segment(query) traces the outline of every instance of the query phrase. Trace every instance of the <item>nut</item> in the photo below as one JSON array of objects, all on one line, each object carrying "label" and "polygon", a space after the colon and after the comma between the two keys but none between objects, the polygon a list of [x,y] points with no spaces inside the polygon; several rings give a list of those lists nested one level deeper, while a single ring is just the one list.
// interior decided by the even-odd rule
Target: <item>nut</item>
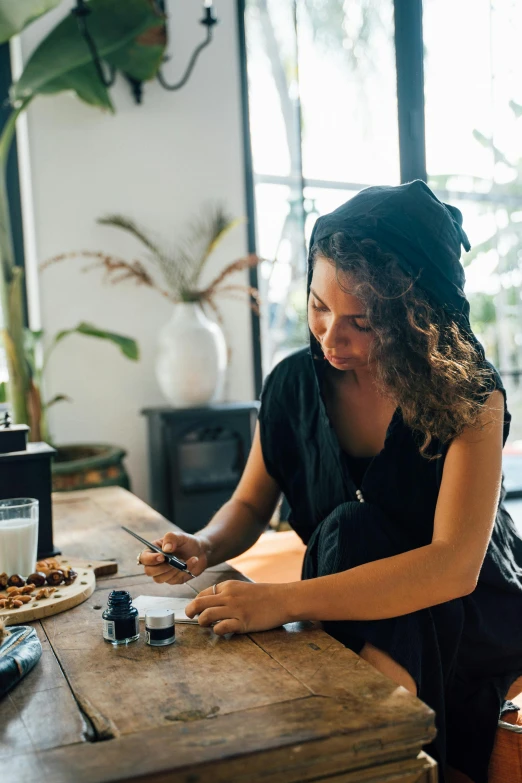
[{"label": "nut", "polygon": [[32,592],[35,588],[35,584],[27,584],[21,588],[21,594],[28,594]]},{"label": "nut", "polygon": [[47,558],[36,563],[36,572],[40,571],[47,575],[52,570],[60,569],[61,565],[59,561],[55,558]]},{"label": "nut", "polygon": [[18,599],[15,599],[11,602],[12,608],[18,608],[21,606],[23,606],[23,604],[22,600]]},{"label": "nut", "polygon": [[55,587],[45,587],[41,589],[40,589],[38,593],[34,596],[35,600],[39,600],[48,598],[56,589]]},{"label": "nut", "polygon": [[20,596],[13,600],[21,602],[22,604],[26,604],[32,600],[32,597],[28,595],[18,595]]},{"label": "nut", "polygon": [[7,585],[8,581],[8,574],[5,572],[1,573],[0,574],[0,589],[4,589]]}]

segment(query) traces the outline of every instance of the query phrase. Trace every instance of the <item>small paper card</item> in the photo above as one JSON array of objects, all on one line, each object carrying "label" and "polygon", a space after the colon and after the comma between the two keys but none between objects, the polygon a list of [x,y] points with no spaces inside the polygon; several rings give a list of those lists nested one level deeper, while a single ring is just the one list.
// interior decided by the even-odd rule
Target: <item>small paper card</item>
[{"label": "small paper card", "polygon": [[193,618],[187,617],[184,610],[186,606],[193,600],[189,598],[174,597],[154,596],[141,595],[134,599],[132,603],[138,610],[140,619],[144,619],[147,609],[170,609],[174,610],[175,616],[175,623],[191,623],[198,624],[197,616]]}]

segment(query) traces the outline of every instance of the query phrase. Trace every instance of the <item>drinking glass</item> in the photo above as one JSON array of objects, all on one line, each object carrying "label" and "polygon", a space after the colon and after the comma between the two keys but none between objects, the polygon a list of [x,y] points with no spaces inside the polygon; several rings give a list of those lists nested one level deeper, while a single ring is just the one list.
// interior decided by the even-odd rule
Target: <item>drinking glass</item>
[{"label": "drinking glass", "polygon": [[36,564],[38,536],[39,503],[36,498],[13,498],[0,501],[0,573],[6,572],[8,576],[19,574],[25,578],[34,572]]}]

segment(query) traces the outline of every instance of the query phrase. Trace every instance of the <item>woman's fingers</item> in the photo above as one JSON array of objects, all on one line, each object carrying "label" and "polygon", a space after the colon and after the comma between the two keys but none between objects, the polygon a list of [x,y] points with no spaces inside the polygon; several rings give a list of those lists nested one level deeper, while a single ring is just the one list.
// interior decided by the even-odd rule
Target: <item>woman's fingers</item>
[{"label": "woman's fingers", "polygon": [[191,576],[187,574],[182,572],[176,571],[176,573],[170,577],[167,581],[168,584],[176,585],[177,584],[183,584],[187,582],[192,580]]},{"label": "woman's fingers", "polygon": [[241,633],[241,628],[240,624],[238,620],[234,618],[230,619],[227,619],[219,622],[213,626],[213,631],[216,635],[221,636],[225,635],[229,633]]},{"label": "woman's fingers", "polygon": [[155,574],[150,574],[157,583],[167,583],[174,584],[181,583],[191,578],[189,575],[176,569],[172,567],[168,566],[166,570]]},{"label": "woman's fingers", "polygon": [[213,626],[213,631],[218,635],[222,635],[233,632],[236,633],[242,633],[246,631],[241,620],[234,617],[230,617],[230,608],[222,606],[218,606],[206,609],[198,616],[198,623],[202,626]]},{"label": "woman's fingers", "polygon": [[178,548],[181,542],[179,534],[168,532],[163,537],[162,541],[161,548],[165,551],[172,553]]},{"label": "woman's fingers", "polygon": [[[159,563],[164,563],[165,561],[164,557],[158,553],[148,549],[144,549],[140,554],[140,559],[141,563],[145,566],[153,566]],[[157,546],[161,546],[161,541],[153,541],[152,543]]]},{"label": "woman's fingers", "polygon": [[[167,564],[163,555],[145,548],[140,554],[140,560],[144,567],[145,573],[154,579],[157,583],[182,584],[192,579],[191,575]],[[187,537],[182,534],[166,533],[163,538],[154,540],[152,543],[162,549],[171,553],[176,552],[179,559],[185,560],[181,553]],[[199,576],[204,571],[205,565],[204,559],[193,555],[186,560],[188,570],[195,576]]]},{"label": "woman's fingers", "polygon": [[154,578],[163,574],[172,574],[172,568],[167,564],[165,563],[161,565],[151,566],[146,566],[144,570],[145,570],[145,574],[149,576]]},{"label": "woman's fingers", "polygon": [[198,623],[203,626],[208,626],[220,620],[229,619],[230,610],[223,606],[217,606],[215,607],[208,608],[199,614],[198,619]]}]

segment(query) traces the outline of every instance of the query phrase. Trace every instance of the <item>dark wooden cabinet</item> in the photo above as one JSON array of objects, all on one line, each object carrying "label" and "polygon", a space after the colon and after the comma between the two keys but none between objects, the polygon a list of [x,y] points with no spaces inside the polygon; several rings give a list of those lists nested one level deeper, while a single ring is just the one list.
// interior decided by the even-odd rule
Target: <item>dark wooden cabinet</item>
[{"label": "dark wooden cabinet", "polygon": [[185,531],[192,533],[200,529],[207,523],[219,507],[229,500],[242,474],[251,445],[260,403],[255,401],[240,403],[226,403],[200,408],[182,408],[176,409],[164,407],[147,408],[142,411],[148,422],[149,453],[150,503],[154,508]]}]

